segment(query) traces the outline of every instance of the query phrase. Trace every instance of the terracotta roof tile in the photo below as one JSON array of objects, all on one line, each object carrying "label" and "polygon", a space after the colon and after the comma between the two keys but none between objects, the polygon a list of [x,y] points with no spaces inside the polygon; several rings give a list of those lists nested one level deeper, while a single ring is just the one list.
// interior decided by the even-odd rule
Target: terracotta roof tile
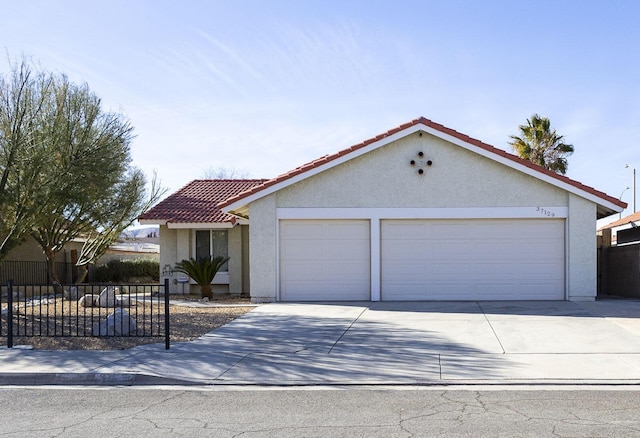
[{"label": "terracotta roof tile", "polygon": [[410,122],[403,124],[384,133],[325,157],[321,162],[315,160],[303,165],[254,187],[230,197],[218,205],[224,207],[271,186],[287,180],[295,176],[367,146],[380,140],[395,134],[403,130],[420,124],[436,130],[448,135],[505,158],[563,182],[607,201],[613,204],[624,208],[627,204],[620,200],[579,182],[534,164],[517,156],[446,127],[423,117],[420,117]]},{"label": "terracotta roof tile", "polygon": [[268,180],[262,179],[241,180],[223,179],[213,179],[209,180],[194,180],[156,205],[138,218],[142,220],[159,220],[171,223],[212,223],[229,222],[234,223],[236,219],[231,215],[222,212],[218,206],[219,203],[231,197],[260,185]]}]

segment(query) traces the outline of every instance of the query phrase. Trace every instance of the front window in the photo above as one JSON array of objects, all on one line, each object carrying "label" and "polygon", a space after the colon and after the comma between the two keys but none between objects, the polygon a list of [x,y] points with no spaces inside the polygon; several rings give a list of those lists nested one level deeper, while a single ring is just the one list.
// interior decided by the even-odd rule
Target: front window
[{"label": "front window", "polygon": [[[195,235],[195,258],[199,259],[219,256],[228,257],[228,234],[227,230],[196,230]],[[228,272],[228,262],[219,270],[222,272]]]}]

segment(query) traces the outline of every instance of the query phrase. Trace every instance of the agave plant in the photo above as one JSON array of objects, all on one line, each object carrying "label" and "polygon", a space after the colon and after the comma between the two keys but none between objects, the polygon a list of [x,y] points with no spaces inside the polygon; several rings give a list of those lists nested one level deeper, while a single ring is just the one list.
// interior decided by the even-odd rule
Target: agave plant
[{"label": "agave plant", "polygon": [[229,257],[219,256],[215,257],[197,259],[191,258],[188,260],[183,260],[175,265],[174,270],[182,273],[188,276],[196,282],[200,287],[202,297],[213,298],[211,283],[219,269],[229,260]]}]

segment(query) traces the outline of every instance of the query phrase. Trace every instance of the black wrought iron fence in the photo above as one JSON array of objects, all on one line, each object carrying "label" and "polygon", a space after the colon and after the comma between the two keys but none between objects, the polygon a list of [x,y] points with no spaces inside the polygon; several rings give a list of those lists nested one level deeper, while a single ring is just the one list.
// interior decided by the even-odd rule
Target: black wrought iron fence
[{"label": "black wrought iron fence", "polygon": [[6,286],[0,286],[0,306],[1,310],[0,337],[6,337],[8,348],[13,348],[15,337],[153,337],[164,338],[166,350],[170,348],[169,327],[169,283],[166,279],[164,284],[119,284],[63,285],[55,286],[14,284],[10,280]]}]

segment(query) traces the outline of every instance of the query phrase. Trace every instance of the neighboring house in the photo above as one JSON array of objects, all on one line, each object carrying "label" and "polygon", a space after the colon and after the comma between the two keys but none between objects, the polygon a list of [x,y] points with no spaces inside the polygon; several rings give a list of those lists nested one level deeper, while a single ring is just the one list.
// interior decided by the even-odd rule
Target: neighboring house
[{"label": "neighboring house", "polygon": [[[48,284],[50,280],[47,271],[46,258],[41,247],[35,239],[28,237],[25,241],[10,251],[0,262],[0,284],[12,279],[15,283],[30,284]],[[55,260],[57,273],[62,282],[71,282],[75,280],[75,272],[72,268],[85,241],[85,238],[77,238],[65,245],[64,249],[58,253]]]},{"label": "neighboring house", "polygon": [[[219,271],[214,280],[214,293],[249,293],[249,242],[248,221],[222,212],[218,206],[220,202],[267,181],[254,178],[254,180],[194,180],[159,203],[139,218],[141,224],[159,224],[161,281],[166,278],[170,279],[171,293],[194,292],[198,290],[194,283],[181,274],[171,271],[177,262],[187,259],[222,255],[230,257],[229,262]],[[185,285],[191,286],[185,290]]]},{"label": "neighboring house", "polygon": [[[598,229],[598,233],[602,234],[603,231],[610,230],[611,235],[610,238],[610,244],[614,245],[627,243],[640,240],[640,212],[636,212],[618,220],[610,223]],[[618,233],[620,233],[623,238],[618,240]]]},{"label": "neighboring house", "polygon": [[[229,261],[229,290],[238,290],[244,283],[234,277],[232,264],[240,262],[246,271],[246,224],[250,221],[249,233],[251,298],[255,301],[413,300],[593,300],[596,295],[596,220],[624,210],[625,202],[426,119],[420,118],[339,152],[325,156],[268,181],[254,181],[235,193],[222,186],[219,194],[188,194],[206,182],[195,181],[166,200],[184,206],[184,215],[175,220],[157,211],[178,212],[161,204],[143,216],[141,222],[160,223],[162,264],[198,255],[198,233],[214,252],[221,230],[227,231]],[[214,198],[220,199],[221,219],[210,217]]]}]

